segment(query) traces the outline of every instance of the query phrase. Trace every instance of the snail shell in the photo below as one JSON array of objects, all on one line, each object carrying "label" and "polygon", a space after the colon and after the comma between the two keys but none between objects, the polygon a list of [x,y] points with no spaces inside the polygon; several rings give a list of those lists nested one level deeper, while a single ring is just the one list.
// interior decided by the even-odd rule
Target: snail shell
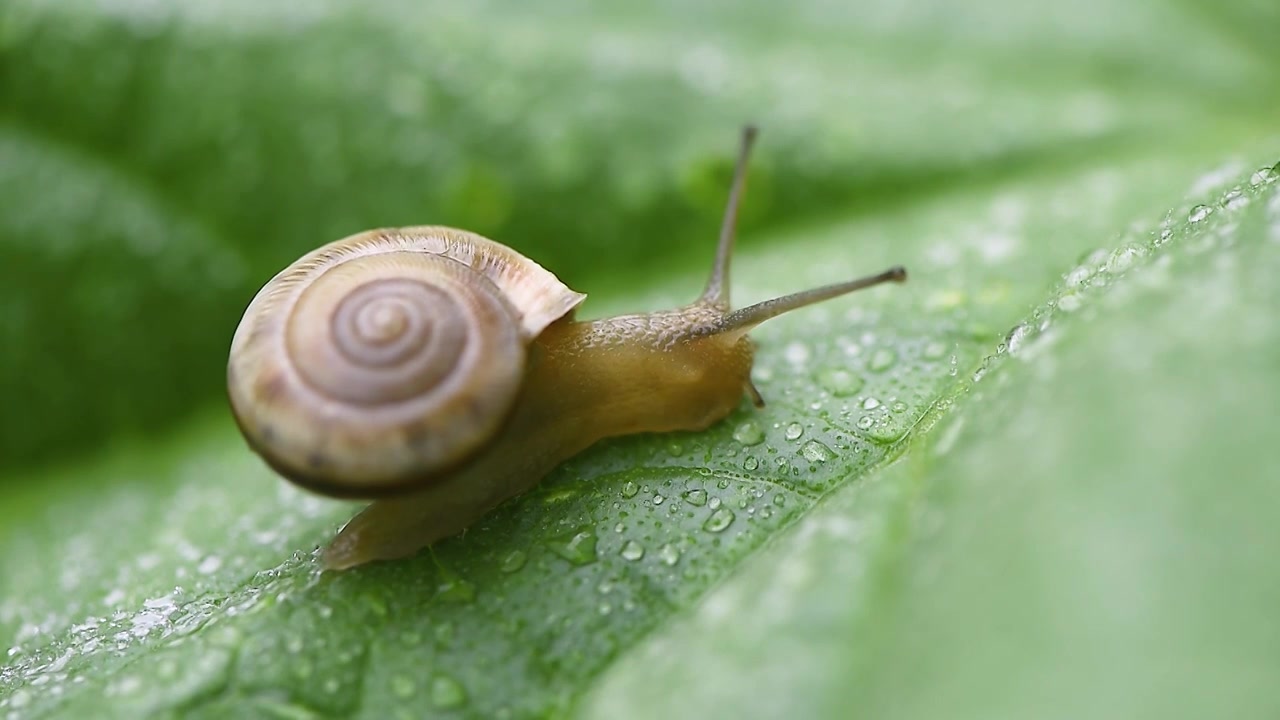
[{"label": "snail shell", "polygon": [[739,155],[711,274],[701,295],[688,306],[577,322],[571,314],[584,299],[530,259],[472,233],[443,227],[418,227],[364,232],[315,250],[276,276],[254,297],[233,339],[227,373],[233,412],[250,446],[284,477],[329,495],[375,499],[340,531],[322,554],[325,568],[340,569],[407,555],[460,532],[500,503],[535,486],[557,465],[605,438],[638,433],[703,430],[733,413],[746,393],[757,407],[765,405],[751,378],[754,346],[747,333],[772,317],[868,287],[907,280],[903,267],[785,295],[734,310],[729,301],[729,270],[739,204],[755,128],[743,128]]},{"label": "snail shell", "polygon": [[569,315],[585,299],[535,262],[506,247],[475,234],[446,227],[425,226],[363,232],[316,249],[278,274],[254,296],[233,339],[228,368],[228,387],[232,410],[247,441],[278,473],[322,493],[341,497],[376,497],[404,490],[460,463],[477,451],[507,417],[521,387],[530,342],[552,323]]}]

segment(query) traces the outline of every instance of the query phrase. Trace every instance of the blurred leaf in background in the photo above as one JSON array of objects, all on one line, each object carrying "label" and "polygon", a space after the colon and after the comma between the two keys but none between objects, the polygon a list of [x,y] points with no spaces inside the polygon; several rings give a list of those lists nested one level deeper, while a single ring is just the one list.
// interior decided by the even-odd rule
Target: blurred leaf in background
[{"label": "blurred leaf in background", "polygon": [[[944,2],[574,4],[467,3],[444,9],[411,2],[171,3],[8,0],[0,9],[0,651],[0,713],[15,717],[656,717],[1134,717],[1273,716],[1280,712],[1276,484],[1269,468],[1280,384],[1279,290],[1280,11],[1273,2]],[[760,328],[756,379],[770,406],[741,411],[706,433],[629,438],[602,444],[432,554],[335,576],[318,574],[312,555],[354,508],[309,496],[277,479],[243,447],[223,404],[228,341],[250,296],[275,272],[313,246],[372,227],[439,222],[471,229],[520,249],[590,296],[585,315],[659,308],[692,298],[709,263],[740,123],[764,127],[747,197],[734,293],[739,304],[901,263],[913,280],[814,308]]]}]

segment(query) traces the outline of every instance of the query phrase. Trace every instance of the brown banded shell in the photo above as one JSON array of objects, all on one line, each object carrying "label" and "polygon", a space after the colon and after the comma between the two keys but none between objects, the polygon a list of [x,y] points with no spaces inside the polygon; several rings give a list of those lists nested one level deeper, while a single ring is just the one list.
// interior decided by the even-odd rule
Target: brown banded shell
[{"label": "brown banded shell", "polygon": [[246,440],[277,471],[296,482],[336,496],[374,497],[413,487],[468,458],[497,430],[512,406],[524,375],[528,344],[548,325],[569,314],[584,298],[538,264],[504,246],[471,233],[446,227],[412,227],[364,232],[316,249],[281,272],[260,290],[247,309],[233,339],[228,368],[228,388],[233,411]]}]

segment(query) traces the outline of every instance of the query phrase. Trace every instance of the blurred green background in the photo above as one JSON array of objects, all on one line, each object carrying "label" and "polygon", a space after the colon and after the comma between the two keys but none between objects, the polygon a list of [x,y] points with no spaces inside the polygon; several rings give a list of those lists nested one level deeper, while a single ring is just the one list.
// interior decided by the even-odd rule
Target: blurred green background
[{"label": "blurred green background", "polygon": [[[1275,496],[1267,444],[1280,391],[1280,342],[1274,328],[1279,204],[1272,166],[1280,156],[1280,6],[1268,0],[800,2],[518,3],[4,0],[0,8],[0,651],[0,710],[30,716],[499,717],[565,716],[1196,717],[1230,708],[1246,718],[1279,714]],[[447,223],[515,246],[591,297],[585,315],[655,308],[692,297],[708,264],[742,122],[763,127],[744,210],[735,294],[742,303],[902,262],[913,281],[762,327],[758,380],[771,406],[758,415],[747,408],[705,435],[623,440],[595,450],[468,537],[427,556],[335,579],[315,577],[310,555],[351,512],[288,489],[244,451],[224,407],[226,349],[244,306],[268,277],[312,247],[371,227]],[[564,549],[579,532],[593,537],[589,559]],[[726,508],[732,529],[708,531]]]}]

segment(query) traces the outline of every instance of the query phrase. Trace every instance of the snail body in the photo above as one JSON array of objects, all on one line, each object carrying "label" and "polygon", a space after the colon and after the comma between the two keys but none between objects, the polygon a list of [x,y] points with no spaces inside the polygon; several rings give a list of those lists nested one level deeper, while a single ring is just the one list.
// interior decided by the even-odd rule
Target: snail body
[{"label": "snail body", "polygon": [[759,323],[790,310],[876,284],[906,279],[903,268],[730,310],[727,290],[734,226],[754,130],[746,128],[713,272],[701,297],[684,308],[579,322],[573,312],[586,296],[569,289],[541,266],[504,246],[468,232],[435,226],[369,231],[327,245],[303,257],[264,286],[247,309],[231,345],[227,384],[234,416],[250,447],[283,477],[325,495],[374,500],[338,533],[323,555],[326,568],[339,569],[410,555],[438,540],[458,533],[503,501],[533,487],[558,464],[605,438],[636,433],[703,430],[736,410],[745,392],[759,406],[764,404],[750,380],[754,346],[746,333]]}]

